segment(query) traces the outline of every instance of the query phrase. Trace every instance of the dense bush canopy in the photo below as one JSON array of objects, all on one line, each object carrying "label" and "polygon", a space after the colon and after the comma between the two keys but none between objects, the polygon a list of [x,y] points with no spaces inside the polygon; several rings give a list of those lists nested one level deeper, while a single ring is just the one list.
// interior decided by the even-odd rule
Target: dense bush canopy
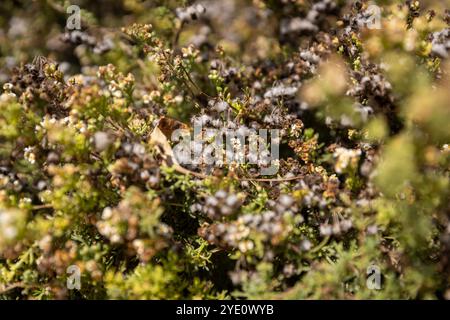
[{"label": "dense bush canopy", "polygon": [[[450,188],[449,184],[450,98],[450,3],[445,0],[426,1],[264,0],[161,1],[157,0],[41,1],[5,0],[0,1],[0,167],[0,299],[252,299],[450,299]],[[200,161],[183,166],[174,159],[172,134],[177,128],[191,131],[195,123],[220,130],[278,129],[280,150],[276,173],[267,177],[259,174],[264,162],[254,164],[229,161],[208,165]],[[69,29],[67,8],[73,3],[81,8],[81,29]],[[80,270],[81,286],[74,289],[67,286],[71,265]],[[381,283],[372,280],[379,274]]]}]

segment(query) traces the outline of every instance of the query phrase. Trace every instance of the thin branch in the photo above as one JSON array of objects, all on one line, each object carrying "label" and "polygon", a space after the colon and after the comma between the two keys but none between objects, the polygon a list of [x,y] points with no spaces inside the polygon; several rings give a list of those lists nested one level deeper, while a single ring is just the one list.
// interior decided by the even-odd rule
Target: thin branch
[{"label": "thin branch", "polygon": [[[244,181],[266,182],[284,182],[296,180],[304,178],[304,176],[297,176],[285,178],[250,178],[240,177],[236,176],[237,180]],[[173,168],[178,172],[183,174],[190,175],[203,179],[212,178],[217,178],[216,176],[210,175],[206,175],[192,171],[182,167],[179,165],[174,165]]]},{"label": "thin branch", "polygon": [[0,288],[0,294],[3,294],[14,289],[19,288],[27,289],[37,287],[35,286],[27,285],[21,282],[16,282],[18,283],[14,283],[8,286],[4,286]]}]

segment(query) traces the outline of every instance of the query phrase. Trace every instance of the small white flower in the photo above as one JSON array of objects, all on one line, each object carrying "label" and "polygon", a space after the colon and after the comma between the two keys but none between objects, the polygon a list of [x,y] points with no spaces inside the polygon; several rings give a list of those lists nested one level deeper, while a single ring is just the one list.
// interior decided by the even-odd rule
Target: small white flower
[{"label": "small white flower", "polygon": [[356,150],[352,149],[348,149],[340,147],[341,148],[336,148],[336,149],[333,155],[337,160],[335,164],[335,171],[338,173],[342,173],[351,163],[353,164],[358,160],[360,155],[361,155],[361,150],[357,149]]},{"label": "small white flower", "polygon": [[321,225],[320,228],[320,234],[324,236],[328,236],[331,235],[333,230],[332,229],[331,225],[325,224],[327,225]]},{"label": "small white flower", "polygon": [[301,246],[302,250],[307,251],[309,251],[311,249],[312,245],[310,241],[308,240],[304,240],[301,242]]},{"label": "small white flower", "polygon": [[17,235],[18,232],[16,228],[12,226],[8,226],[3,230],[3,234],[6,239],[10,240],[14,239]]},{"label": "small white flower", "polygon": [[106,207],[103,211],[102,215],[102,219],[107,220],[111,218],[113,213],[112,209],[110,207]]},{"label": "small white flower", "polygon": [[36,155],[34,153],[34,147],[26,147],[24,150],[24,158],[29,162],[32,164],[34,164],[36,161]]}]

